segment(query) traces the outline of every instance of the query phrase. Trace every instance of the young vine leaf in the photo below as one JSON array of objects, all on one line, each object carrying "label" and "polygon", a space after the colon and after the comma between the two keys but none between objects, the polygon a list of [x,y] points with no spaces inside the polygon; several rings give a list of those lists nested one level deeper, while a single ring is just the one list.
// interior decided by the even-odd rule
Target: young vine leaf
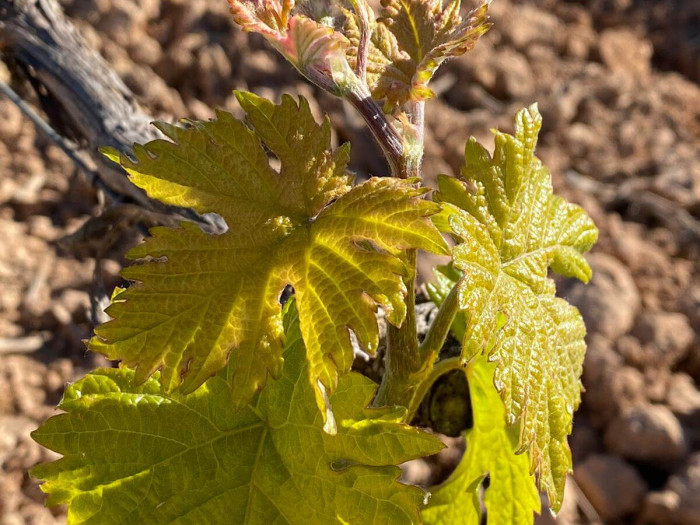
[{"label": "young vine leaf", "polygon": [[597,229],[581,208],[553,194],[550,173],[533,154],[542,120],[535,105],[517,113],[515,136],[496,132],[494,158],[472,138],[466,146],[462,180],[442,176],[439,180],[440,192],[435,196],[454,212],[449,219],[452,234],[460,244],[453,250],[454,266],[463,273],[460,292],[460,305],[467,315],[462,354],[465,363],[486,352],[497,363],[494,382],[504,401],[508,426],[520,424],[518,452],[529,451],[532,470],[537,473],[540,489],[547,492],[553,510],[560,509],[566,473],[571,470],[571,453],[566,439],[571,430],[573,413],[580,402],[580,379],[585,348],[585,326],[577,309],[555,296],[554,282],[547,277],[549,268],[562,275],[588,281],[592,272],[582,254],[597,241]]},{"label": "young vine leaf", "polygon": [[[348,63],[346,52],[349,42],[345,36],[317,20],[298,13],[293,0],[267,0],[263,2],[255,0],[228,0],[235,20],[243,30],[260,34],[296,68],[299,72],[318,85],[340,96],[356,86],[357,80]],[[310,7],[308,2],[301,7]]]},{"label": "young vine leaf", "polygon": [[[444,7],[441,0],[382,0],[383,8],[379,19],[370,21],[372,31],[368,55],[367,80],[374,99],[386,99],[389,109],[408,100],[427,100],[435,95],[427,85],[438,68],[447,59],[462,55],[473,48],[480,36],[487,32],[490,27],[487,14],[489,1],[484,1],[464,18],[459,15],[461,0],[452,0]],[[350,42],[348,53],[351,66],[355,65],[361,33],[359,17],[347,11],[345,33]]]},{"label": "young vine leaf", "polygon": [[[349,152],[347,145],[332,151],[329,120],[317,125],[304,98],[298,103],[286,95],[279,106],[249,93],[237,93],[251,128],[227,113],[219,112],[216,121],[192,122],[186,127],[157,125],[173,141],[159,140],[134,148],[136,161],[110,154],[126,168],[133,183],[161,202],[220,214],[229,226],[227,233],[212,237],[192,225],[152,229],[152,236],[128,255],[143,262],[125,269],[122,276],[137,283],[115,295],[107,312],[113,319],[97,329],[90,348],[135,369],[135,382],[142,383],[159,368],[164,391],[192,392],[225,365],[230,354],[229,376],[234,407],[243,407],[264,384],[268,371],[275,374],[280,370],[283,339],[279,297],[286,284],[294,285],[309,365],[307,372],[321,410],[328,411],[326,396],[336,389],[339,374],[349,371],[354,356],[349,331],[353,330],[360,344],[371,353],[379,346],[374,304],[383,305],[391,322],[399,326],[405,315],[405,267],[400,251],[412,247],[446,254],[448,247],[429,219],[438,206],[421,198],[424,191],[409,181],[377,177],[352,188],[346,168]],[[279,160],[279,172],[270,166],[267,149]]]},{"label": "young vine leaf", "polygon": [[164,394],[156,376],[136,387],[133,372],[127,368],[98,370],[69,386],[59,407],[67,412],[49,419],[32,437],[40,443],[65,457],[34,469],[32,475],[47,481],[41,487],[49,496],[48,505],[69,504],[68,524],[125,524],[278,523],[282,524],[373,523],[420,523],[418,508],[424,497],[423,490],[398,483],[399,463],[439,451],[443,443],[428,434],[400,422],[406,413],[402,408],[365,409],[375,393],[374,382],[353,372],[341,378],[336,392],[330,396],[339,423],[336,436],[323,432],[323,418],[315,407],[313,389],[308,383],[303,343],[296,310],[291,305],[285,310],[286,346],[282,372],[245,408],[235,413],[230,404],[231,386],[222,374],[208,380],[199,390],[189,396]]},{"label": "young vine leaf", "polygon": [[[487,512],[488,525],[532,525],[535,512],[540,513],[540,500],[527,456],[515,454],[518,444],[517,426],[507,427],[504,405],[493,385],[495,365],[480,355],[463,370],[468,379],[474,426],[465,432],[467,449],[457,468],[442,485],[429,489],[432,495],[422,515],[426,525],[478,525],[483,522],[479,492],[485,477],[489,475],[489,483],[484,494],[484,502]],[[460,277],[459,273],[450,266],[435,269],[435,282],[428,285],[429,295],[435,304],[440,305]],[[465,313],[460,312],[453,323],[451,331],[455,338],[462,341],[466,327]]]},{"label": "young vine leaf", "polygon": [[489,525],[532,525],[534,512],[540,512],[540,500],[527,456],[514,454],[518,444],[518,437],[514,428],[507,428],[503,403],[493,385],[494,365],[482,357],[469,364],[465,370],[469,383],[474,422],[473,428],[465,432],[467,449],[457,468],[443,484],[430,490],[432,495],[426,508],[421,512],[426,525],[479,525],[481,521],[481,504],[478,497],[480,486],[488,473],[490,482],[484,496]]}]

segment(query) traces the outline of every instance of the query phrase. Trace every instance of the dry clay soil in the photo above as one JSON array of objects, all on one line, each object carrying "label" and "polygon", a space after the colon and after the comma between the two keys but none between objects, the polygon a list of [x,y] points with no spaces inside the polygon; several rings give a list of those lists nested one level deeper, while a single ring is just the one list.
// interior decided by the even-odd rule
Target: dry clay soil
[{"label": "dry clay soil", "polygon": [[[494,27],[469,55],[446,65],[435,83],[441,97],[427,104],[426,178],[459,170],[464,142],[470,134],[491,145],[490,127],[510,130],[516,110],[537,100],[545,121],[538,153],[551,169],[557,191],[586,208],[601,229],[601,240],[589,257],[596,274],[590,286],[560,281],[560,291],[580,308],[587,322],[589,347],[584,374],[585,393],[571,440],[576,468],[558,523],[700,524],[700,135],[700,2],[687,1],[583,0],[577,2],[497,0],[492,6]],[[62,250],[58,241],[98,211],[96,193],[64,155],[40,135],[10,102],[0,98],[0,478],[0,525],[64,523],[65,509],[46,509],[37,482],[27,475],[28,468],[53,456],[32,442],[28,433],[53,413],[65,385],[104,361],[85,352],[82,340],[90,335],[89,298],[95,263],[89,255]],[[338,100],[315,92],[255,36],[249,37],[234,27],[224,0],[65,0],[63,5],[90,43],[100,50],[153,116],[210,118],[213,106],[237,111],[232,89],[248,89],[276,99],[283,91],[313,98],[313,111],[330,113],[338,141],[353,141],[352,167],[359,173],[384,174],[385,168],[357,117]],[[411,466],[406,476],[424,480],[440,477],[458,453],[440,460]],[[117,283],[122,260],[117,256],[100,263],[108,287]]]}]

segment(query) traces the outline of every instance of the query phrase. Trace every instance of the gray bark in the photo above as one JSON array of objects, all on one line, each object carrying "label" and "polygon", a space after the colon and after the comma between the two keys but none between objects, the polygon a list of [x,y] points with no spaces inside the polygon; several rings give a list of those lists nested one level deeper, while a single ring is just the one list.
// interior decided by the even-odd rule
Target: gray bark
[{"label": "gray bark", "polygon": [[167,207],[149,198],[142,190],[131,184],[122,169],[105,158],[98,149],[106,145],[130,156],[133,143],[144,143],[160,137],[158,130],[150,124],[153,120],[138,103],[133,94],[104,59],[94,50],[89,47],[76,28],[65,16],[56,0],[0,0],[0,50],[13,67],[22,71],[35,91],[52,127],[65,137],[75,142],[88,153],[97,166],[97,174],[109,189],[151,211],[174,215],[200,223],[205,230],[218,233],[226,229],[221,217],[209,214],[202,216],[191,210]]}]

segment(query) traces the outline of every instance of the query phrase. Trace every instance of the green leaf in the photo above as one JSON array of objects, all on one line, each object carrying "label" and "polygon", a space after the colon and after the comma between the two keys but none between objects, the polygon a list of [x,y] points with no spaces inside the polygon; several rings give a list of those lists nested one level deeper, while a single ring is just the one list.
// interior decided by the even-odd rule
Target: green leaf
[{"label": "green leaf", "polygon": [[585,326],[577,309],[555,296],[554,282],[547,277],[549,268],[563,275],[588,281],[592,273],[582,254],[597,240],[597,229],[582,209],[553,194],[550,174],[533,154],[542,119],[534,106],[517,114],[515,136],[497,132],[494,158],[472,138],[467,145],[462,176],[466,182],[444,176],[440,178],[437,199],[451,204],[455,212],[450,219],[453,234],[460,244],[453,251],[455,268],[463,272],[459,303],[467,316],[462,355],[465,363],[484,353],[497,363],[494,382],[505,403],[507,423],[520,426],[518,453],[528,450],[533,471],[537,472],[540,489],[547,491],[552,506],[556,511],[560,507],[566,473],[571,470],[571,455],[567,440],[574,412],[580,401],[582,363],[585,351]]},{"label": "green leaf", "polygon": [[[140,384],[159,368],[165,390],[191,392],[224,367],[231,353],[229,373],[235,407],[243,407],[265,382],[268,371],[276,375],[281,367],[282,335],[279,296],[287,283],[296,289],[301,327],[310,364],[308,372],[320,408],[325,406],[323,390],[333,392],[340,374],[349,371],[353,356],[349,330],[353,331],[364,348],[373,353],[379,343],[374,304],[383,305],[391,322],[400,326],[405,314],[403,277],[408,271],[399,256],[401,249],[418,248],[443,253],[449,249],[428,218],[438,206],[421,198],[425,190],[415,188],[413,181],[374,178],[352,189],[346,170],[349,147],[332,150],[329,119],[317,125],[304,98],[298,103],[286,95],[279,106],[249,93],[237,93],[251,127],[220,111],[215,121],[190,123],[185,127],[157,125],[174,142],[159,140],[134,148],[136,161],[123,157],[119,159],[136,185],[164,203],[218,213],[226,220],[230,230],[219,236],[208,235],[188,223],[178,228],[154,228],[151,237],[128,255],[143,262],[123,270],[124,277],[137,283],[115,296],[107,312],[114,319],[97,329],[90,348],[135,369],[135,381]],[[279,160],[279,172],[269,165],[267,150]]]},{"label": "green leaf", "polygon": [[[327,23],[321,23],[321,17],[315,17],[326,10],[327,5],[305,3],[297,9],[294,0],[271,0],[264,2],[253,0],[228,0],[234,20],[243,30],[260,34],[265,38],[301,73],[310,80],[323,88],[341,96],[356,87],[358,80],[349,66],[347,59],[348,40],[345,36],[329,27]],[[313,19],[300,14],[300,10],[313,16]]]},{"label": "green leaf", "polygon": [[[428,84],[438,67],[446,60],[463,54],[472,49],[480,36],[490,29],[487,14],[489,2],[484,1],[464,18],[459,15],[461,0],[451,0],[444,8],[441,0],[382,0],[383,9],[380,18],[372,23],[372,31],[368,56],[367,79],[374,98],[387,100],[387,106],[391,108],[408,100],[426,100],[435,94],[428,88]],[[347,12],[345,33],[350,41],[348,51],[351,67],[355,64],[360,36],[359,23],[356,15]]]},{"label": "green leaf", "polygon": [[[479,492],[487,473],[490,478],[488,487],[485,492],[484,503],[488,512],[487,521],[489,525],[532,525],[533,513],[541,511],[540,499],[535,487],[535,478],[530,472],[530,463],[525,455],[516,455],[518,444],[517,426],[509,427],[506,423],[504,405],[493,385],[495,365],[482,356],[476,359],[463,370],[468,380],[474,426],[465,433],[467,448],[459,465],[446,482],[430,490],[432,494],[428,507],[421,512],[426,525],[452,524],[479,525],[482,519]],[[461,276],[459,271],[448,265],[435,268],[435,282],[428,284],[427,289],[431,300],[437,305],[441,305]],[[455,318],[451,330],[455,338],[463,340],[466,327],[466,314],[460,311]]]},{"label": "green leaf", "polygon": [[48,505],[69,504],[68,524],[179,524],[224,523],[237,524],[420,523],[418,508],[425,494],[419,489],[397,483],[400,462],[437,452],[443,445],[430,435],[401,423],[405,410],[398,408],[365,409],[375,393],[375,384],[355,372],[341,378],[336,392],[330,398],[338,424],[336,436],[323,432],[323,418],[314,405],[314,392],[307,380],[307,366],[298,319],[293,308],[286,317],[287,337],[284,366],[279,378],[271,382],[249,406],[235,413],[230,405],[231,386],[222,375],[210,379],[192,395],[165,395],[155,377],[136,387],[132,370],[100,369],[69,386],[59,407],[67,413],[53,417],[32,435],[37,442],[65,456],[57,461],[34,468],[31,474],[46,481],[41,489],[49,495]]},{"label": "green leaf", "polygon": [[488,473],[490,479],[489,487],[485,490],[484,502],[487,510],[487,521],[489,525],[532,525],[534,512],[540,512],[540,500],[536,489],[534,476],[530,474],[528,457],[514,454],[518,444],[518,435],[506,426],[504,406],[493,385],[494,365],[482,357],[469,365],[465,371],[468,379],[474,420],[473,428],[465,432],[467,447],[464,455],[457,468],[443,484],[431,490],[432,495],[426,508],[421,512],[426,525],[479,525],[481,520],[480,486]]}]

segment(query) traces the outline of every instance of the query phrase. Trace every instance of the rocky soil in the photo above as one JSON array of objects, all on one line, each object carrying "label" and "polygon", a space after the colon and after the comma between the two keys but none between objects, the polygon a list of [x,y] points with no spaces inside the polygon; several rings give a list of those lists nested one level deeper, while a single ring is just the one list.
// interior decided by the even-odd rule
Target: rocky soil
[{"label": "rocky soil", "polygon": [[[700,3],[681,0],[654,2],[641,0],[497,0],[493,5],[494,28],[468,57],[447,64],[436,83],[442,97],[428,104],[426,175],[458,170],[464,141],[470,134],[490,144],[490,127],[509,129],[516,110],[537,100],[546,121],[538,153],[553,171],[556,190],[586,207],[601,229],[601,241],[589,258],[596,274],[589,286],[561,281],[561,292],[582,310],[589,330],[584,379],[586,390],[571,440],[576,467],[558,523],[694,525],[700,524],[700,182]],[[90,335],[90,300],[95,262],[90,256],[62,248],[61,238],[73,232],[100,208],[94,191],[62,153],[41,136],[11,103],[0,98],[0,414],[0,525],[63,523],[63,509],[45,510],[42,495],[27,469],[51,456],[29,439],[29,432],[52,413],[65,384],[101,363],[97,357],[87,354],[81,341]],[[315,97],[314,110],[330,112],[339,141],[354,141],[353,168],[360,173],[383,174],[385,166],[371,154],[376,149],[349,107],[310,88],[259,40],[235,29],[223,0],[64,0],[64,6],[92,44],[102,52],[154,116],[209,118],[214,106],[236,111],[232,90],[244,88],[275,98],[283,91]],[[103,259],[99,267],[108,288],[117,283],[121,259]],[[425,477],[445,466],[425,464]],[[8,78],[0,62],[0,77]]]}]

